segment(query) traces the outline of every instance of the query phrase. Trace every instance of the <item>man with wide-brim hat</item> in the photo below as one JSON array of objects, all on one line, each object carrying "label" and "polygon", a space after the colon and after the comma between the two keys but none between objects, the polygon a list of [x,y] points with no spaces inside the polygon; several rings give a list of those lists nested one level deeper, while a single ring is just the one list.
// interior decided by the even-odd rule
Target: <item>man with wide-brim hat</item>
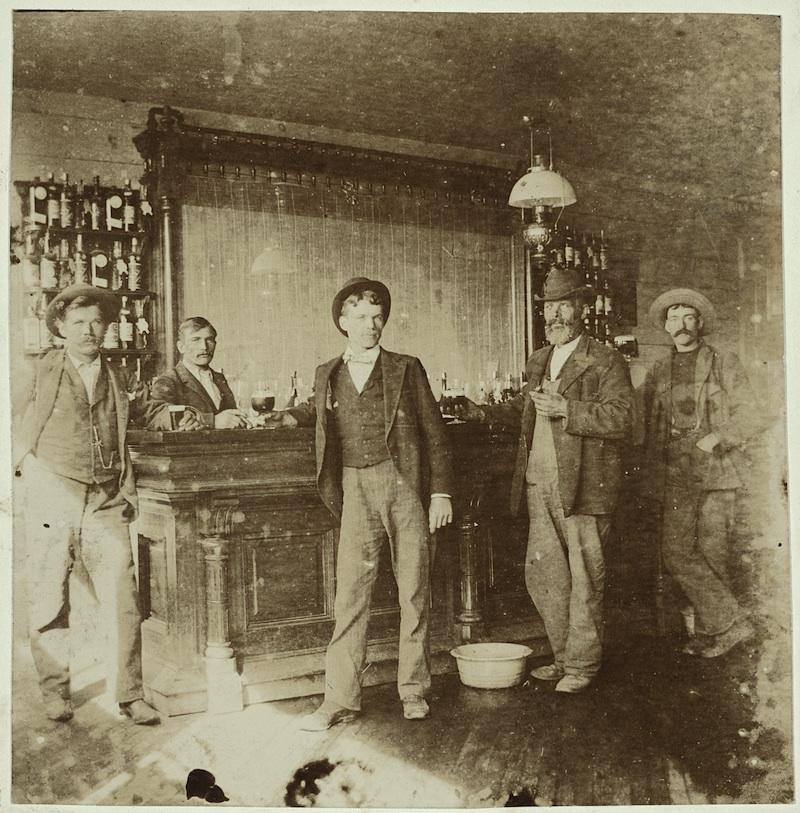
[{"label": "man with wide-brim hat", "polygon": [[689,288],[674,288],[661,293],[649,308],[651,321],[670,336],[674,349],[655,363],[645,379],[642,394],[645,429],[641,489],[644,496],[654,501],[661,516],[661,554],[665,566],[690,602],[684,613],[695,620],[683,653],[710,658],[719,656],[753,636],[755,630],[734,595],[727,560],[736,494],[748,465],[743,446],[765,428],[765,421],[738,357],[732,353],[709,345],[703,337],[713,331],[716,323],[715,309],[704,294]]},{"label": "man with wide-brim hat", "polygon": [[543,303],[546,337],[550,344],[534,352],[526,364],[527,383],[516,397],[504,404],[480,407],[468,400],[464,415],[467,420],[508,424],[520,430],[518,453],[512,484],[511,511],[517,514],[525,497],[530,521],[525,573],[528,592],[544,623],[553,654],[553,663],[533,669],[533,678],[554,682],[557,692],[576,693],[588,688],[602,664],[604,570],[603,543],[607,538],[622,479],[621,446],[631,427],[632,393],[627,366],[619,353],[583,334],[583,310],[591,291],[574,270],[556,266],[547,275],[539,301]]},{"label": "man with wide-brim hat", "polygon": [[381,547],[388,536],[401,610],[397,684],[405,718],[415,720],[429,716],[426,698],[431,684],[428,644],[431,534],[452,520],[453,471],[444,425],[421,362],[417,358],[385,350],[379,343],[392,304],[388,288],[380,281],[359,276],[346,282],[333,298],[332,315],[336,328],[348,338],[345,351],[317,368],[313,400],[281,415],[283,426],[316,425],[317,484],[322,499],[341,524],[336,570],[335,626],[326,656],[325,699],[319,708],[300,723],[304,730],[318,731],[353,719],[361,709],[361,675],[366,662],[367,630],[371,598]]},{"label": "man with wide-brim hat", "polygon": [[140,645],[140,619],[128,524],[134,519],[137,504],[134,478],[126,437],[129,416],[162,428],[169,428],[167,407],[151,402],[143,386],[130,393],[120,372],[99,354],[108,322],[116,317],[120,307],[113,293],[84,284],[75,284],[55,295],[46,312],[48,329],[63,340],[64,348],[53,350],[37,362],[34,384],[27,390],[27,406],[19,432],[15,434],[15,463],[23,475],[22,488],[26,501],[26,582],[29,605],[30,643],[48,718],[64,723],[73,717],[70,690],[69,653],[69,576],[75,561],[80,559],[100,603],[109,638],[109,677],[121,713],[140,725],[158,722],[157,713],[143,700]]}]

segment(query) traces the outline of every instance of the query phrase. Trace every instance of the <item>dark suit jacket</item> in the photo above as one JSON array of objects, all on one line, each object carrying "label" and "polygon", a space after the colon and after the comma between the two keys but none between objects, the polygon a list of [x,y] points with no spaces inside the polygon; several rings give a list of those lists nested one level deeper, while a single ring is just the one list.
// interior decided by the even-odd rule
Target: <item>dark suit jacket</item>
[{"label": "dark suit jacket", "polygon": [[[103,360],[116,406],[118,444],[123,462],[123,468],[120,474],[119,488],[124,498],[132,507],[134,517],[138,506],[133,470],[126,440],[129,419],[141,424],[160,429],[169,429],[169,416],[165,405],[157,403],[150,399],[144,386],[139,386],[131,396],[121,371],[113,365]],[[33,380],[25,389],[27,396],[27,405],[19,430],[15,435],[14,463],[17,468],[26,455],[35,450],[40,435],[53,410],[66,359],[65,349],[51,351],[37,362]]]},{"label": "dark suit jacket", "polygon": [[[451,454],[440,412],[429,385],[425,371],[418,358],[381,349],[379,361],[382,365],[386,445],[394,464],[403,476],[419,494],[425,505],[433,492],[453,495],[454,483]],[[318,489],[323,500],[335,517],[340,517],[342,508],[342,467],[340,446],[332,429],[332,404],[330,382],[333,371],[343,362],[340,355],[319,366],[316,371],[314,395],[310,401],[289,411],[301,425],[316,425],[316,464]]]},{"label": "dark suit jacket", "polygon": [[236,408],[236,401],[222,372],[211,371],[213,380],[220,392],[221,399],[218,409],[200,382],[186,367],[183,363],[179,362],[173,369],[154,380],[151,391],[154,400],[171,404],[189,405],[197,410],[206,426],[213,428],[215,415],[224,410]]},{"label": "dark suit jacket", "polygon": [[[578,514],[599,515],[613,513],[622,480],[621,443],[631,430],[633,396],[627,364],[619,353],[583,335],[575,349],[560,371],[557,391],[568,400],[568,417],[551,421],[559,475],[559,490],[565,515]],[[522,502],[528,458],[534,431],[536,411],[529,392],[537,387],[545,375],[553,347],[547,346],[536,351],[527,362],[527,384],[517,396],[507,403],[484,408],[490,420],[519,427],[521,431],[511,493],[511,511],[517,514]]]},{"label": "dark suit jacket", "polygon": [[[720,351],[704,342],[698,350],[695,372],[695,399],[700,433],[715,432],[721,441],[712,454],[697,449],[693,461],[695,465],[694,474],[700,487],[706,490],[737,489],[743,484],[743,476],[750,464],[741,447],[765,430],[769,423],[769,418],[757,400],[739,360],[733,353]],[[672,367],[674,350],[657,361],[648,373],[641,393],[645,423],[645,434],[639,490],[643,496],[662,501],[666,482],[666,460],[672,420]]]}]

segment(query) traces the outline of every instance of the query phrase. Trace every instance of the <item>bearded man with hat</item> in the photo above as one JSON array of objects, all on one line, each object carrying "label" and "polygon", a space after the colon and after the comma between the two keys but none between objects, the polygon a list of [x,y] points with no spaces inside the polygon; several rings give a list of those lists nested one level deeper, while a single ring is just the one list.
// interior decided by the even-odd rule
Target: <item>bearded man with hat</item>
[{"label": "bearded man with hat", "polygon": [[285,426],[316,425],[317,484],[323,502],[341,522],[336,568],[335,627],[326,654],[325,699],[319,708],[300,723],[303,730],[318,731],[355,719],[361,708],[361,675],[365,664],[369,611],[381,547],[388,536],[400,607],[400,623],[397,684],[405,719],[424,719],[430,713],[426,697],[431,684],[428,644],[430,593],[430,535],[452,521],[452,461],[440,412],[419,358],[383,350],[379,342],[392,305],[389,290],[381,281],[360,277],[349,280],[333,298],[332,317],[337,329],[348,338],[345,351],[317,368],[312,400],[274,418]]},{"label": "bearded man with hat", "polygon": [[602,657],[604,574],[603,544],[607,538],[622,479],[621,444],[631,429],[632,393],[628,370],[621,354],[583,334],[583,312],[591,292],[574,270],[554,265],[544,282],[543,297],[545,332],[549,345],[534,352],[526,364],[527,383],[516,397],[503,404],[482,407],[468,400],[463,415],[468,420],[506,424],[521,430],[511,493],[511,512],[518,514],[525,495],[529,517],[529,535],[524,574],[529,594],[544,623],[555,661],[532,670],[533,678],[554,682],[558,692],[577,693],[587,689],[600,668]]},{"label": "bearded man with hat", "polygon": [[19,433],[15,433],[15,467],[22,472],[26,506],[26,573],[31,647],[48,718],[62,723],[74,716],[70,697],[69,646],[69,578],[74,565],[79,562],[90,579],[108,634],[109,678],[122,714],[138,724],[158,723],[157,713],[142,699],[140,619],[129,528],[137,507],[134,477],[126,437],[129,417],[158,428],[170,428],[167,407],[150,401],[143,386],[131,393],[120,372],[99,354],[107,325],[118,316],[119,302],[113,294],[83,283],[63,289],[49,304],[45,318],[50,332],[64,340],[64,348],[53,350],[39,360]]},{"label": "bearded man with hat", "polygon": [[674,288],[659,295],[649,309],[651,322],[668,333],[674,346],[672,352],[657,361],[647,375],[642,392],[645,426],[641,488],[643,496],[661,504],[661,553],[664,565],[680,586],[694,611],[696,633],[683,648],[684,653],[709,658],[720,656],[752,636],[755,630],[733,594],[728,566],[728,534],[733,525],[735,498],[747,465],[743,446],[766,426],[741,364],[735,355],[709,345],[703,337],[713,331],[716,320],[715,308],[703,294],[689,288]]}]

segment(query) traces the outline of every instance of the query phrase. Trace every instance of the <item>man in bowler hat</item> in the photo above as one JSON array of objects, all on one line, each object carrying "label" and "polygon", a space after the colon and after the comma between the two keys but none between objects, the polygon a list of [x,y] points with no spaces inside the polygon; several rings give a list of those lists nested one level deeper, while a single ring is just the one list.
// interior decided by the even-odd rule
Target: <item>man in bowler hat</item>
[{"label": "man in bowler hat", "polygon": [[574,270],[554,267],[546,278],[542,297],[548,345],[534,352],[526,364],[527,383],[516,397],[504,404],[481,407],[468,400],[463,415],[468,420],[509,424],[520,429],[518,456],[512,482],[511,511],[517,514],[525,493],[529,516],[529,535],[525,567],[526,586],[543,621],[554,657],[553,663],[532,670],[533,678],[555,682],[557,692],[577,693],[586,689],[601,667],[605,568],[603,550],[622,479],[621,444],[631,427],[632,392],[627,368],[621,354],[584,335],[582,318],[587,296],[591,293]]},{"label": "man in bowler hat", "polygon": [[122,714],[138,724],[158,723],[158,715],[142,698],[140,619],[129,528],[137,507],[134,477],[126,440],[129,416],[163,429],[170,428],[167,407],[150,401],[143,386],[131,393],[119,370],[108,363],[99,353],[107,325],[118,316],[119,303],[112,294],[84,283],[60,291],[47,308],[46,323],[51,332],[64,340],[64,348],[51,351],[38,362],[19,433],[15,437],[15,465],[22,473],[26,500],[25,575],[29,605],[30,643],[48,718],[62,723],[74,716],[70,697],[69,646],[69,577],[76,560],[82,563],[101,606],[101,617],[108,632],[109,678]]},{"label": "man in bowler hat", "polygon": [[282,415],[283,426],[316,425],[317,483],[322,500],[341,523],[336,569],[335,626],[326,656],[325,701],[301,722],[304,730],[318,731],[353,719],[361,711],[361,674],[365,663],[370,602],[382,543],[388,536],[400,607],[398,689],[406,719],[424,719],[430,712],[425,698],[431,683],[428,648],[430,535],[452,521],[453,467],[442,420],[421,362],[415,357],[387,351],[380,346],[381,333],[391,310],[391,297],[386,285],[376,280],[360,277],[348,281],[332,301],[333,324],[348,338],[344,353],[317,367],[313,400]]},{"label": "man in bowler hat", "polygon": [[695,616],[694,633],[682,648],[685,654],[712,658],[722,655],[752,636],[755,630],[734,595],[728,566],[729,532],[733,526],[736,495],[747,469],[746,444],[766,427],[763,415],[737,356],[708,344],[704,337],[715,329],[716,315],[713,305],[702,293],[686,288],[674,288],[659,295],[649,309],[652,323],[669,334],[674,348],[651,367],[643,387],[645,431],[641,493],[661,506],[661,553],[664,565],[683,590]]}]

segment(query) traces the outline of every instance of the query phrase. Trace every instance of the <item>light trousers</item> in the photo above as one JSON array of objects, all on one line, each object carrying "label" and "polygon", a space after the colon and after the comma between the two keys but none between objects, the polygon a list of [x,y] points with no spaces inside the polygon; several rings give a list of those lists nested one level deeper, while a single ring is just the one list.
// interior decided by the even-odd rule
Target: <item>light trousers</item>
[{"label": "light trousers", "polygon": [[610,521],[606,516],[576,515],[565,517],[561,502],[557,481],[527,485],[527,499],[530,522],[525,571],[526,584],[532,600],[543,621],[556,664],[568,674],[592,678],[598,671],[602,661],[603,607],[605,568],[602,545],[610,530]]},{"label": "light trousers", "polygon": [[140,616],[127,515],[128,504],[119,493],[116,478],[105,483],[89,485],[52,473],[30,455],[25,461],[23,471],[26,506],[26,547],[24,571],[28,604],[31,648],[43,696],[59,695],[68,699],[70,691],[69,580],[73,567],[79,559],[90,580],[90,586],[100,605],[99,618],[107,647],[107,680],[117,702],[129,702],[142,697]]},{"label": "light trousers", "polygon": [[397,685],[400,697],[427,694],[431,683],[428,644],[430,596],[430,571],[428,518],[420,498],[402,478],[391,460],[365,468],[343,468],[343,509],[336,568],[335,627],[326,655],[326,699],[342,707],[358,710],[361,704],[361,676],[366,662],[367,632],[372,593],[376,578],[381,547],[388,536],[393,571],[399,593],[400,621]]}]

